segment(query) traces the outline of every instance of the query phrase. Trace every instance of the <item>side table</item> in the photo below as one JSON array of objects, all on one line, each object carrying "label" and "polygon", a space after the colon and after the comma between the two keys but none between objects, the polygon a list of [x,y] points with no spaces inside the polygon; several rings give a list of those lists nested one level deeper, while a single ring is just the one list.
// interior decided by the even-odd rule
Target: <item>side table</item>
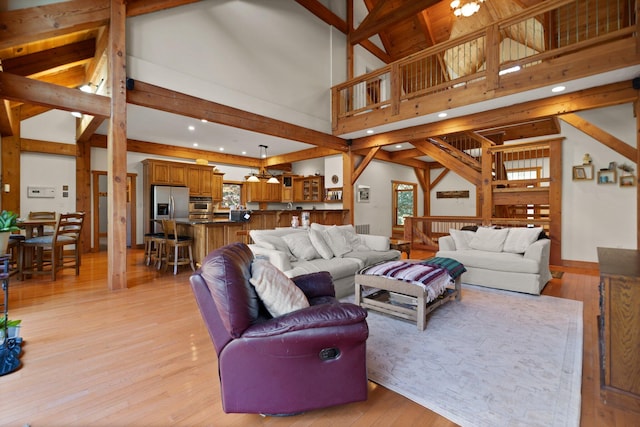
[{"label": "side table", "polygon": [[410,259],[411,243],[411,242],[407,240],[395,239],[390,239],[390,249],[393,249],[398,250],[401,252],[405,252],[407,255],[407,259]]}]

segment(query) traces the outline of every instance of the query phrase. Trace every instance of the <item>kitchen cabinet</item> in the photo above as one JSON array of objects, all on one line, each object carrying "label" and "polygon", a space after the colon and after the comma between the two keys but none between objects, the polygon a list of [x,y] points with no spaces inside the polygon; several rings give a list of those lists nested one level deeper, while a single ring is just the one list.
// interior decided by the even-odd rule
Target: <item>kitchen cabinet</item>
[{"label": "kitchen cabinet", "polygon": [[606,404],[640,412],[640,265],[640,251],[636,250],[598,247],[598,256],[600,275],[600,314],[598,319],[601,378],[601,397]]},{"label": "kitchen cabinet", "polygon": [[223,197],[223,181],[224,173],[214,172],[213,174],[211,188],[211,194],[212,200],[217,201],[221,201]]},{"label": "kitchen cabinet", "polygon": [[187,186],[187,164],[150,159],[147,159],[142,162],[145,173],[149,180],[149,185],[160,185],[183,186]]},{"label": "kitchen cabinet", "polygon": [[202,196],[211,197],[212,193],[212,184],[213,168],[209,166],[190,165],[192,166],[188,166],[188,178],[187,185],[189,188],[189,192],[190,196]]},{"label": "kitchen cabinet", "polygon": [[281,184],[271,184],[264,181],[258,182],[247,182],[247,202],[281,202],[281,197],[282,188]]},{"label": "kitchen cabinet", "polygon": [[323,188],[324,178],[323,176],[314,176],[312,177],[296,177],[293,181],[293,194],[294,202],[321,202],[324,196],[324,192]]}]

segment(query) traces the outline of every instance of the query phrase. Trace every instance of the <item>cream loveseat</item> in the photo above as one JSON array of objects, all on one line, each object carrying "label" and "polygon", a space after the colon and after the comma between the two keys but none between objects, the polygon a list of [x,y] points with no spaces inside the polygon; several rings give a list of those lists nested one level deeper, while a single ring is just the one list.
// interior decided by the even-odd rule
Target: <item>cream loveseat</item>
[{"label": "cream loveseat", "polygon": [[332,276],[337,299],[354,293],[356,272],[362,268],[383,261],[400,259],[400,251],[389,249],[389,238],[385,236],[356,234],[353,225],[327,226],[313,223],[309,229],[297,228],[278,228],[274,230],[251,230],[250,235],[253,242],[249,246],[256,257],[266,257],[274,265],[289,277],[320,271],[328,271]]},{"label": "cream loveseat", "polygon": [[450,235],[439,238],[439,250],[435,256],[452,258],[464,264],[467,271],[462,275],[462,282],[482,286],[539,295],[546,284],[552,278],[549,268],[550,240],[546,238],[540,238],[542,231],[541,227],[532,228],[520,227],[499,229],[486,227],[479,227],[476,231],[458,230],[450,229]]}]

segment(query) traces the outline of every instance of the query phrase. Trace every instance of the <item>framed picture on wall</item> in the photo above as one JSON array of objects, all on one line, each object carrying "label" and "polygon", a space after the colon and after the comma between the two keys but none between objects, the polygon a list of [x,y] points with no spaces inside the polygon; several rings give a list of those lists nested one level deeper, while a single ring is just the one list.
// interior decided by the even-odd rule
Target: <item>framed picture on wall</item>
[{"label": "framed picture on wall", "polygon": [[620,177],[620,187],[631,187],[635,186],[636,182],[636,178],[635,175],[625,175]]},{"label": "framed picture on wall", "polygon": [[369,202],[370,194],[370,187],[365,185],[359,185],[357,191],[357,202],[362,203],[367,203]]}]

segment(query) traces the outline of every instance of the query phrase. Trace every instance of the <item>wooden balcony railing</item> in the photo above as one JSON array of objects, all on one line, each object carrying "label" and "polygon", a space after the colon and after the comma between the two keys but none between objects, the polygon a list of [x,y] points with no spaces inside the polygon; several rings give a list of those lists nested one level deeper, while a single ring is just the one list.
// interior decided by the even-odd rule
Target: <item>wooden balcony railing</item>
[{"label": "wooden balcony railing", "polygon": [[[523,78],[528,73],[536,73],[536,66],[552,62],[558,65],[565,61],[576,66],[572,75],[557,73],[558,79],[577,78],[600,73],[606,70],[624,67],[639,62],[640,54],[633,43],[637,36],[636,15],[636,0],[551,0],[527,9],[517,15],[461,37],[439,44],[374,71],[333,87],[332,92],[333,126],[336,134],[357,130],[355,124],[346,124],[345,121],[357,121],[367,116],[367,126],[375,125],[376,121],[370,114],[378,111],[381,121],[396,116],[398,120],[416,116],[415,104],[412,111],[402,111],[403,103],[408,105],[426,97],[435,102],[435,96],[444,92],[449,100],[454,96],[451,91],[465,89],[472,85],[482,85],[473,95],[467,91],[464,96],[468,104],[482,93],[502,91],[506,94],[552,83],[548,78]],[[609,48],[592,52],[602,60],[578,64],[574,54],[604,46]],[[438,99],[432,106],[421,106],[422,115],[452,107],[452,102]],[[630,49],[634,51],[634,55],[623,55]],[[527,81],[528,87],[522,88],[523,81]],[[612,56],[603,58],[603,54]]]}]

